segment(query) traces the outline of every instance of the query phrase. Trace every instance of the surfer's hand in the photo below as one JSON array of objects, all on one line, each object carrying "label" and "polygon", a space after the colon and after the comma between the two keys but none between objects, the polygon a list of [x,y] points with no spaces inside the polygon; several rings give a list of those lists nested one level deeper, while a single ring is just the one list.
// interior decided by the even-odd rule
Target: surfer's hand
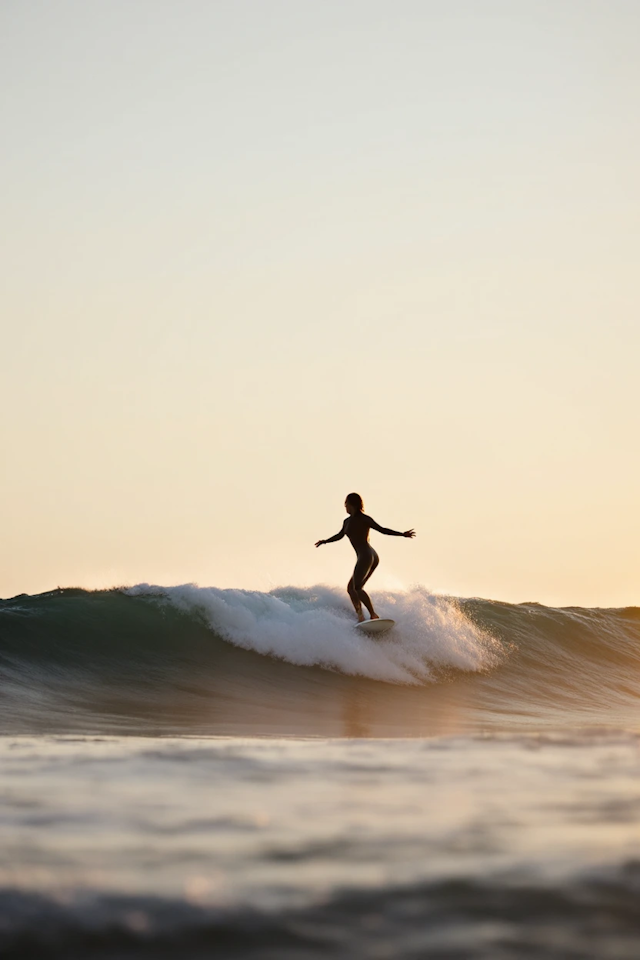
[{"label": "surfer's hand", "polygon": [[414,529],[411,529],[404,532],[403,535],[406,538],[413,538],[416,536],[415,531]]},{"label": "surfer's hand", "polygon": [[320,546],[325,544],[327,542],[324,540],[320,540],[314,544],[316,548]]}]

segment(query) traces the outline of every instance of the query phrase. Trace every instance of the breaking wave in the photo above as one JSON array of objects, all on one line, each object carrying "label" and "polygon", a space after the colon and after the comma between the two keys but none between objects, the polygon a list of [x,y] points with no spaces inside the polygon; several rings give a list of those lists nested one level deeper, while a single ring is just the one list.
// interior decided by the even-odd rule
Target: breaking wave
[{"label": "breaking wave", "polygon": [[433,729],[461,730],[496,725],[637,725],[640,713],[640,609],[613,610],[565,608],[438,596],[420,587],[406,592],[375,592],[379,614],[394,618],[397,627],[380,639],[364,636],[353,629],[353,612],[343,591],[326,586],[281,588],[268,592],[193,586],[162,587],[143,584],[132,588],[101,591],[70,589],[0,601],[0,731],[83,731],[280,734],[423,735]]}]

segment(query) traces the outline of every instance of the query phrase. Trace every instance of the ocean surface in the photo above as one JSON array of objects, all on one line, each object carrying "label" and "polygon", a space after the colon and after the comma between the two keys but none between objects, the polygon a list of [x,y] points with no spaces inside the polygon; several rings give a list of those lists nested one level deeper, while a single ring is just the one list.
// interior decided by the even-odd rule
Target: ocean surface
[{"label": "ocean surface", "polygon": [[0,956],[46,958],[359,958],[640,958],[640,609],[579,609],[436,596],[423,589],[375,594],[377,611],[398,621],[393,631],[376,640],[353,630],[353,612],[343,591],[324,586],[257,591],[139,585],[135,588],[91,592],[72,588],[0,602]]}]

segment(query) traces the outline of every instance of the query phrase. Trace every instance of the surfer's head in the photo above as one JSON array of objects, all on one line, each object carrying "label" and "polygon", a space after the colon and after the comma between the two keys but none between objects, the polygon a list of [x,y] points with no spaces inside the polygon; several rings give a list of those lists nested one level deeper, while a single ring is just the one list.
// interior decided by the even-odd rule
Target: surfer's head
[{"label": "surfer's head", "polygon": [[345,503],[345,507],[348,513],[351,515],[358,512],[362,512],[364,508],[362,497],[357,493],[349,493],[346,498]]}]

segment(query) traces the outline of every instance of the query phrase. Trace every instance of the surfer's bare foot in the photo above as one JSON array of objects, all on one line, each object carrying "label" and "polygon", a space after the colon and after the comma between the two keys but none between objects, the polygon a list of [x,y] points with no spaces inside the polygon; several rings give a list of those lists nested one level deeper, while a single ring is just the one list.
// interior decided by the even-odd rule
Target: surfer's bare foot
[{"label": "surfer's bare foot", "polygon": [[365,617],[362,611],[361,611],[357,614],[358,618],[358,622],[363,622],[365,621]]},{"label": "surfer's bare foot", "polygon": [[379,619],[379,615],[375,613],[372,613],[370,619],[372,620]]}]

